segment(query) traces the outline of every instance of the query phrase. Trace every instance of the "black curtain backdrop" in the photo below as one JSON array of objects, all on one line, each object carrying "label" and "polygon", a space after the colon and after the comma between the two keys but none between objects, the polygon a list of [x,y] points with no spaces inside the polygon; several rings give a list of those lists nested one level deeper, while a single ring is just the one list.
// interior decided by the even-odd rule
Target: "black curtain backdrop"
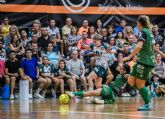
[{"label": "black curtain backdrop", "polygon": [[[80,26],[83,20],[85,19],[89,20],[90,25],[96,25],[96,21],[97,19],[101,19],[103,23],[104,27],[105,27],[110,24],[116,25],[119,23],[120,19],[124,19],[127,21],[127,25],[130,25],[135,26],[138,15],[125,15],[119,14],[121,15],[115,14],[111,15],[97,14],[81,14],[77,13],[73,14],[49,14],[45,12],[46,13],[28,13],[4,12],[0,12],[0,19],[1,19],[6,16],[10,18],[11,24],[15,24],[21,27],[28,27],[32,25],[32,23],[35,19],[39,19],[42,23],[43,26],[46,26],[50,18],[54,18],[56,20],[57,24],[58,27],[62,27],[65,23],[65,19],[70,16],[73,20],[74,25]],[[90,4],[89,5],[90,7],[95,6],[103,5],[104,6],[116,6],[116,7],[120,6],[124,6],[124,7],[129,4],[129,5],[133,6],[150,7],[156,7],[161,8],[165,7],[165,1],[163,0],[90,0]],[[2,3],[2,5],[5,4],[18,4],[23,5],[21,4],[28,5],[39,5],[58,6],[64,6],[64,4],[62,1],[62,0],[5,0],[5,3]],[[163,29],[165,22],[165,15],[151,15],[153,14],[149,15],[153,24],[158,24],[160,28],[161,26]],[[76,4],[80,4],[83,0],[69,0],[71,3]],[[63,0],[65,1],[67,1],[68,0]],[[87,1],[89,0],[84,0]]]}]

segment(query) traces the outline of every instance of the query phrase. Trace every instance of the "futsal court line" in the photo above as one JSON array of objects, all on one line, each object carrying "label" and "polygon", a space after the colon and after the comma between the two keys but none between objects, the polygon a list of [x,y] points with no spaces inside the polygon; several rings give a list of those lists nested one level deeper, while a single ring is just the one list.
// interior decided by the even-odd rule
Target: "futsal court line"
[{"label": "futsal court line", "polygon": [[[115,113],[101,112],[88,112],[74,111],[66,111],[66,113],[79,114],[92,114],[107,115],[119,116],[132,117],[139,117],[144,118],[148,117],[154,119],[159,119],[157,118],[161,119],[165,119],[165,117],[153,116],[147,116],[139,115],[129,114],[132,112],[126,112],[128,113],[124,112],[120,112],[120,115],[119,113]],[[62,111],[57,110],[53,111],[53,110],[48,111],[44,111],[38,110],[40,111],[35,110],[33,111],[26,112],[28,113],[31,114],[29,113],[39,112],[43,112],[44,113],[45,112],[54,113],[52,112],[57,113],[62,113],[60,112],[65,113]],[[20,108],[15,109],[18,110],[16,109],[20,110]],[[149,112],[154,112],[152,111],[148,111]],[[147,112],[147,111],[143,111],[143,112]],[[161,111],[159,112],[163,112],[165,111]],[[1,108],[2,109],[5,107]]]},{"label": "futsal court line", "polygon": [[[107,115],[119,116],[132,117],[138,117],[145,118],[147,117],[155,119],[161,118],[159,119],[165,119],[165,117],[154,116],[150,116],[136,115],[128,113],[123,114],[113,113],[98,112],[88,112],[74,111],[66,111],[66,113],[80,114],[94,114]],[[62,111],[32,111],[35,112],[52,112],[59,113]],[[147,111],[142,111],[145,112]]]}]

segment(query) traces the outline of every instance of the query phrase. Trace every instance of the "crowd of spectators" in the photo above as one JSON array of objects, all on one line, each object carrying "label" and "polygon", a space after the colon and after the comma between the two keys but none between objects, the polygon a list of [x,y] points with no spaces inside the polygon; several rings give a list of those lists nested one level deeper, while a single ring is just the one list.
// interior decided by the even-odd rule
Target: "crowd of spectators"
[{"label": "crowd of spectators", "polygon": [[[100,34],[102,36],[101,43],[107,46],[109,51],[107,54],[108,60],[109,58],[108,66],[112,74],[111,78],[104,77],[102,81],[102,85],[108,85],[115,80],[119,73],[122,67],[120,64],[121,59],[129,55],[136,46],[136,44],[141,33],[138,30],[136,26],[128,26],[126,21],[124,19],[120,20],[119,26],[114,26],[110,23],[107,27],[103,27],[101,20],[96,20],[96,26],[91,26],[88,20],[83,20],[81,25],[77,26],[73,26],[73,22],[71,18],[66,18],[66,24],[62,28],[58,28],[55,19],[50,19],[47,27],[43,26],[39,20],[35,20],[32,25],[32,29],[21,29],[17,27],[17,25],[10,24],[8,17],[4,17],[0,26],[0,83],[2,86],[6,84],[10,84],[10,99],[15,99],[14,92],[14,88],[16,84],[21,80],[28,80],[30,85],[29,88],[29,98],[45,98],[45,95],[48,88],[51,88],[52,94],[55,98],[57,90],[64,94],[66,90],[74,91],[81,90],[88,91],[88,76],[95,66],[95,58],[92,54],[92,49],[90,48],[94,41],[93,40],[96,34]],[[152,28],[153,36],[155,40],[154,50],[155,48],[155,63],[156,65],[151,75],[151,83],[154,83],[151,90],[154,96],[159,96],[160,92],[162,94],[164,90],[163,85],[165,85],[165,66],[164,62],[165,54],[165,48],[164,35],[159,32],[159,27],[155,24]],[[138,59],[136,55],[131,61],[127,62],[131,69]],[[37,83],[37,88],[33,94],[33,85]],[[67,84],[69,88],[65,88]]]}]

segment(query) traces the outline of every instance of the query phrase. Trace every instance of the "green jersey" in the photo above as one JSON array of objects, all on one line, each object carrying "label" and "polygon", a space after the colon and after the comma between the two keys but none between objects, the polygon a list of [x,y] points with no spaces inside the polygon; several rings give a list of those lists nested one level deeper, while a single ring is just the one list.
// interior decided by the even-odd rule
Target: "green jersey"
[{"label": "green jersey", "polygon": [[58,71],[56,73],[57,76],[59,76],[63,73],[65,73],[67,75],[71,76],[70,70],[66,67],[63,69],[58,69]]},{"label": "green jersey", "polygon": [[115,93],[112,89],[116,90],[120,90],[121,88],[122,87],[126,85],[127,84],[127,80],[122,76],[124,75],[119,75],[116,79],[114,83],[110,86],[106,87],[107,86],[102,86],[101,89],[101,93],[100,94],[101,98],[105,101],[105,104],[113,104],[115,101],[116,100]]},{"label": "green jersey", "polygon": [[143,46],[141,50],[138,54],[138,63],[140,63],[147,66],[152,67],[154,67],[154,51],[153,47],[155,42],[154,39],[154,38],[151,32],[146,28],[144,28],[141,33],[141,36],[139,37],[139,41],[143,41],[144,42]]},{"label": "green jersey", "polygon": [[39,66],[39,72],[42,73],[51,73],[49,74],[54,73],[54,66],[50,64],[47,66],[46,66],[42,64]]},{"label": "green jersey", "polygon": [[119,89],[127,84],[127,80],[122,76],[124,75],[118,75],[114,82],[112,86],[114,89],[119,90]]}]

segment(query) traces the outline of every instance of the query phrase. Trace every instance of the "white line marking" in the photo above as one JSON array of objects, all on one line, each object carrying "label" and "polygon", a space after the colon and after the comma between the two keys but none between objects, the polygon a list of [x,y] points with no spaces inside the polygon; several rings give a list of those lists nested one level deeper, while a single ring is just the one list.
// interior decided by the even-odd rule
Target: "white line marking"
[{"label": "white line marking", "polygon": [[[75,114],[73,113],[77,114],[75,113],[80,114],[94,114],[107,115],[119,116],[132,117],[139,117],[143,118],[147,117],[155,119],[153,118],[157,119],[160,118],[161,119],[165,119],[165,117],[153,116],[147,116],[143,115],[145,116],[141,115],[139,115],[129,114],[131,113],[127,114],[129,113],[124,114],[112,113],[97,112],[84,112],[80,111],[82,112],[78,111],[66,111],[67,113],[71,113]],[[34,112],[53,112],[58,113],[62,111],[31,111]],[[143,111],[143,112],[147,112],[147,111]],[[151,111],[149,111],[149,112],[153,112]],[[121,111],[120,113],[122,113]]]}]

